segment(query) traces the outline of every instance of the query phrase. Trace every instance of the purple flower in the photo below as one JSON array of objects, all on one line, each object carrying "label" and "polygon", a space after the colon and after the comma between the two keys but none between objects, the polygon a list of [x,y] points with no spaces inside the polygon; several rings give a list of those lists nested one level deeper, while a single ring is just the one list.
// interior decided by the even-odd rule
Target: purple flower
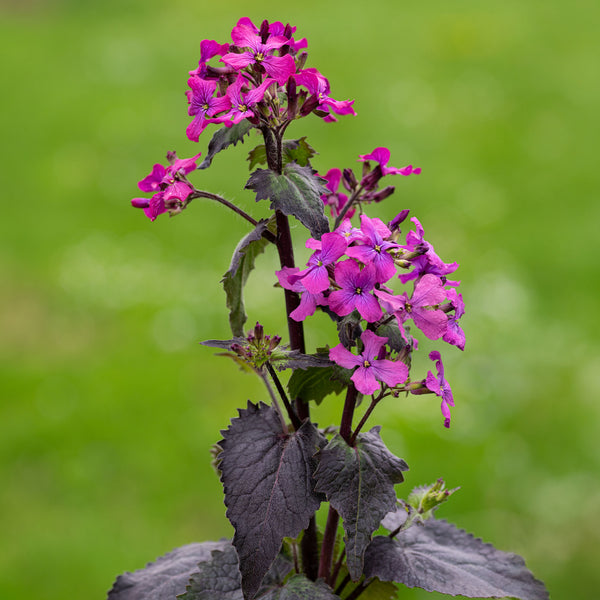
[{"label": "purple flower", "polygon": [[188,182],[180,179],[197,168],[197,161],[201,155],[200,153],[189,159],[178,159],[174,152],[168,152],[167,158],[171,164],[165,168],[162,164],[155,164],[150,174],[138,182],[138,187],[145,192],[156,192],[151,199],[143,198],[134,198],[131,206],[144,209],[144,213],[153,221],[161,214],[168,212],[175,215],[182,210],[187,199],[193,191],[193,187]]},{"label": "purple flower", "polygon": [[446,299],[446,291],[440,278],[430,274],[426,274],[416,284],[410,300],[405,293],[400,296],[394,296],[382,291],[375,291],[377,296],[391,307],[398,321],[402,335],[406,339],[403,325],[408,319],[412,318],[415,324],[429,339],[436,340],[443,336],[447,329],[448,317],[444,311],[436,308]]},{"label": "purple flower", "polygon": [[[457,269],[459,265],[455,262],[448,264],[444,263],[440,257],[435,252],[432,245],[424,239],[424,230],[417,218],[414,217],[410,219],[416,226],[416,232],[409,231],[406,240],[407,244],[400,247],[418,255],[410,260],[415,269],[409,273],[398,276],[403,284],[411,280],[416,279],[424,274],[430,273],[440,277],[444,277]],[[453,285],[449,281],[448,284]]]},{"label": "purple flower", "polygon": [[214,96],[217,86],[217,82],[212,80],[206,80],[194,76],[188,79],[188,86],[192,89],[186,92],[189,105],[188,114],[195,117],[187,128],[186,133],[190,141],[198,141],[201,134],[208,124],[222,122],[223,119],[210,119],[217,114],[229,109],[231,105],[230,99],[227,96],[219,97]]},{"label": "purple flower", "polygon": [[306,244],[307,246],[317,250],[311,257],[308,262],[308,269],[300,273],[302,283],[309,292],[313,294],[327,290],[330,286],[329,277],[328,266],[333,264],[346,252],[347,246],[347,241],[343,236],[334,232],[332,233],[326,233],[322,235],[321,241],[309,239]]},{"label": "purple flower", "polygon": [[314,293],[307,291],[301,280],[301,276],[297,267],[291,268],[285,267],[281,270],[276,272],[280,285],[284,288],[301,294],[300,302],[299,306],[290,313],[290,317],[296,321],[303,321],[306,317],[314,314],[318,305],[326,306],[328,303],[322,292]]},{"label": "purple flower", "polygon": [[230,126],[239,123],[245,118],[251,118],[255,116],[253,108],[255,105],[263,100],[266,90],[276,80],[269,78],[265,79],[259,87],[242,92],[243,86],[250,86],[247,80],[241,73],[237,78],[235,82],[228,87],[226,94],[231,103],[231,110],[223,118],[231,117],[231,121],[227,120],[223,121],[226,126]]},{"label": "purple flower", "polygon": [[360,229],[354,227],[351,222],[350,218],[344,218],[341,224],[336,228],[335,232],[343,236],[346,240],[348,244],[360,238],[362,234],[361,235]]},{"label": "purple flower", "polygon": [[[315,68],[311,68],[303,70],[295,76],[297,85],[304,86],[314,98],[316,103],[315,110],[320,110],[329,113],[330,110],[339,115],[356,114],[352,106],[355,100],[343,101],[337,101],[329,96],[330,88],[328,80]],[[323,118],[327,121],[337,121],[333,115],[329,114]]]},{"label": "purple flower", "polygon": [[[215,56],[219,55],[220,56],[229,51],[229,44],[219,44],[213,40],[202,40],[200,44],[200,59],[198,68],[189,72],[189,75],[195,75],[203,79],[209,78],[209,69],[207,66],[208,61]],[[216,71],[213,67],[211,70]]]},{"label": "purple flower", "polygon": [[451,288],[446,291],[448,299],[452,308],[454,309],[454,315],[449,315],[448,320],[448,327],[442,339],[448,343],[457,346],[459,349],[464,350],[465,342],[465,336],[464,332],[457,321],[462,317],[465,311],[463,299],[461,294],[457,292],[454,288]]},{"label": "purple flower", "polygon": [[425,382],[426,387],[432,392],[442,398],[441,407],[441,411],[444,417],[444,427],[450,428],[450,406],[454,407],[454,402],[451,388],[444,376],[444,368],[439,351],[432,351],[429,355],[430,360],[436,361],[436,366],[438,374],[436,378],[430,370],[428,373]]},{"label": "purple flower", "polygon": [[363,155],[359,155],[359,161],[363,161],[374,160],[378,163],[381,170],[382,176],[390,174],[400,174],[406,176],[413,174],[421,174],[421,168],[413,168],[411,164],[403,168],[387,167],[391,155],[389,149],[385,147],[377,147],[369,154]]},{"label": "purple flower", "polygon": [[367,265],[361,270],[359,265],[354,260],[350,259],[341,262],[336,265],[334,273],[336,282],[342,289],[332,292],[329,296],[329,304],[331,309],[340,316],[348,315],[356,308],[362,317],[369,322],[377,321],[382,315],[382,311],[378,301],[370,292],[377,281],[376,270],[372,264]]},{"label": "purple flower", "polygon": [[289,39],[281,35],[269,35],[266,42],[262,41],[257,29],[248,18],[242,18],[232,31],[232,39],[235,45],[241,48],[248,48],[246,52],[239,53],[231,52],[224,55],[220,60],[238,71],[251,65],[260,65],[269,76],[273,78],[281,85],[285,85],[288,79],[295,71],[295,60],[288,54],[278,57],[273,55],[274,51],[289,43]]},{"label": "purple flower", "polygon": [[[330,207],[331,213],[332,216],[337,217],[348,200],[348,196],[345,194],[338,191],[342,176],[340,169],[332,168],[322,177],[327,180],[326,188],[330,191],[330,193],[322,195],[321,198],[325,205]],[[348,218],[352,217],[356,209],[350,209],[346,214]]]},{"label": "purple flower", "polygon": [[[389,241],[385,241],[383,237],[390,237],[391,233],[383,223],[378,224],[375,219],[371,219],[365,215],[361,215],[361,245],[352,246],[347,249],[346,254],[351,257],[359,260],[365,264],[373,264],[375,268],[377,281],[379,283],[384,283],[396,274],[396,267],[393,258],[388,254],[387,250],[391,248],[397,248],[399,245]],[[379,230],[375,227],[379,225]],[[382,233],[382,225],[384,229]]]},{"label": "purple flower", "polygon": [[385,359],[378,359],[381,350],[388,338],[378,336],[370,330],[365,330],[361,336],[364,346],[362,354],[354,355],[340,343],[329,351],[329,358],[344,368],[351,369],[357,367],[351,378],[357,390],[363,394],[369,395],[374,393],[381,388],[379,380],[392,387],[405,381],[408,377],[408,368],[406,364],[400,361],[393,361]]}]

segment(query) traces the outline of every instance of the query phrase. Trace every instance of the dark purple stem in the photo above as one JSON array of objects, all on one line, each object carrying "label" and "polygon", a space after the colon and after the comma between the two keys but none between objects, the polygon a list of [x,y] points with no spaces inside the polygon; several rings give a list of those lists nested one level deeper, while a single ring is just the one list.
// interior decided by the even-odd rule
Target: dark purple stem
[{"label": "dark purple stem", "polygon": [[352,435],[349,442],[351,446],[354,446],[357,437],[359,433],[371,414],[375,407],[384,396],[382,391],[376,399],[374,396],[367,410],[360,421]]},{"label": "dark purple stem", "polygon": [[360,584],[354,589],[352,593],[347,596],[345,600],[354,600],[359,597],[374,580],[375,579],[371,579],[367,582],[364,582]]},{"label": "dark purple stem", "polygon": [[350,445],[352,445],[352,422],[357,396],[357,390],[351,382],[348,387],[341,421],[340,430],[339,432],[342,438]]},{"label": "dark purple stem", "polygon": [[339,520],[339,515],[335,509],[330,504],[327,521],[322,544],[320,562],[319,567],[318,576],[328,582],[333,559],[333,553],[337,531]]},{"label": "dark purple stem", "polygon": [[[303,570],[306,576],[313,581],[317,580],[319,564],[319,557],[316,520],[313,516],[303,534],[301,546]],[[281,267],[295,268],[293,246],[288,217],[279,211],[276,211],[277,235],[276,241]],[[302,353],[306,353],[304,336],[303,323],[295,321],[290,317],[291,312],[299,306],[300,299],[298,294],[288,289],[284,290],[289,337],[291,350],[297,350]],[[268,168],[278,174],[282,175],[282,140],[281,136],[265,125],[260,128],[264,138]],[[310,418],[309,404],[297,398],[295,402],[296,413],[301,421]]]}]

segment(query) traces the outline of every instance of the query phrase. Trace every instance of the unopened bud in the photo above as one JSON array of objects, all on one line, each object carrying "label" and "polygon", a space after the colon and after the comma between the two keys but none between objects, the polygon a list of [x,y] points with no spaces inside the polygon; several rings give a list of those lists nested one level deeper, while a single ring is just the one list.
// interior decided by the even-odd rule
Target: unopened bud
[{"label": "unopened bud", "polygon": [[262,44],[266,44],[267,41],[269,36],[269,23],[265,18],[261,24],[259,35],[261,36]]},{"label": "unopened bud", "polygon": [[296,84],[294,77],[289,77],[286,85],[287,97],[288,100],[287,115],[288,120],[292,120],[295,119],[297,112],[297,103],[298,97],[297,93]]},{"label": "unopened bud", "polygon": [[343,169],[342,181],[343,185],[348,191],[352,192],[358,185],[358,181],[352,169],[348,168]]},{"label": "unopened bud", "polygon": [[308,56],[307,52],[303,52],[298,56],[297,61],[297,72],[299,72],[303,69],[306,62]]}]

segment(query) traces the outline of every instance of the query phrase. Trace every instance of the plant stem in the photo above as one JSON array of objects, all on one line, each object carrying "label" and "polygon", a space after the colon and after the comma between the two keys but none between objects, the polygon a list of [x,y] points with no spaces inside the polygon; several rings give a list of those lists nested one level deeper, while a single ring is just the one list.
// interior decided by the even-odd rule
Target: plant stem
[{"label": "plant stem", "polygon": [[369,581],[359,584],[352,592],[352,593],[347,596],[345,600],[354,600],[359,597],[374,580],[375,579],[370,579]]},{"label": "plant stem", "polygon": [[[259,223],[256,220],[243,210],[221,196],[204,191],[195,189],[188,197],[188,199],[201,198],[211,199],[228,207],[256,227]],[[270,231],[266,230],[262,235],[271,242],[276,243],[276,238]]]},{"label": "plant stem", "polygon": [[341,421],[340,430],[339,432],[342,438],[350,445],[352,445],[352,420],[357,398],[357,390],[351,382],[348,387]]},{"label": "plant stem", "polygon": [[282,427],[283,432],[287,435],[289,433],[286,422],[276,397],[272,388],[265,373],[261,371],[261,377],[263,380],[271,398],[273,404],[279,416]]},{"label": "plant stem", "polygon": [[[302,561],[304,573],[310,579],[315,581],[318,575],[319,555],[318,551],[316,519],[313,514],[304,532],[301,543]],[[276,243],[281,267],[295,268],[293,248],[288,218],[281,211],[276,211],[277,235]],[[298,294],[288,289],[284,290],[288,329],[291,349],[306,353],[305,346],[303,323],[292,320],[290,314],[300,305],[300,299]],[[282,175],[282,138],[266,125],[261,127],[265,145],[268,167],[278,175]],[[296,413],[301,421],[311,418],[308,403],[297,398],[295,401]]]},{"label": "plant stem", "polygon": [[334,568],[333,572],[331,573],[330,582],[332,588],[337,580],[340,571],[343,564],[346,553],[345,547],[339,557]]},{"label": "plant stem", "polygon": [[318,577],[328,581],[332,564],[334,547],[339,519],[339,515],[335,509],[330,505],[325,531],[321,548],[321,554],[319,566]]},{"label": "plant stem", "polygon": [[362,190],[362,187],[359,185],[354,191],[351,196],[342,209],[339,214],[334,223],[334,231],[340,225],[343,220],[345,216],[352,206]]},{"label": "plant stem", "polygon": [[269,361],[266,365],[270,375],[273,380],[288,414],[288,418],[289,417],[296,431],[299,429],[302,423],[291,405],[283,387],[279,379],[275,370]]},{"label": "plant stem", "polygon": [[384,396],[382,391],[377,398],[373,397],[370,405],[360,421],[350,439],[350,445],[354,446],[357,436],[360,431],[368,419],[375,407]]},{"label": "plant stem", "polygon": [[348,583],[352,580],[351,579],[350,575],[346,575],[346,576],[339,586],[335,589],[335,594],[339,596]]}]

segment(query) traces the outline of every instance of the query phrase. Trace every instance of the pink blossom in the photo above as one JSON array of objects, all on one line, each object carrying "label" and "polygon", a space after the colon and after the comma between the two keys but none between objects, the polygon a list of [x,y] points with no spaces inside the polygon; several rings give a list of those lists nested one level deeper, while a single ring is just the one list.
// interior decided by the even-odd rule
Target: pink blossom
[{"label": "pink blossom", "polygon": [[408,377],[408,366],[400,361],[394,361],[378,358],[382,349],[388,338],[378,336],[370,330],[366,330],[361,334],[361,339],[364,345],[364,351],[359,355],[354,355],[344,347],[341,343],[330,349],[329,358],[344,368],[351,369],[357,367],[351,378],[357,390],[363,394],[369,395],[379,390],[381,386],[379,380],[392,387],[405,381]]}]

